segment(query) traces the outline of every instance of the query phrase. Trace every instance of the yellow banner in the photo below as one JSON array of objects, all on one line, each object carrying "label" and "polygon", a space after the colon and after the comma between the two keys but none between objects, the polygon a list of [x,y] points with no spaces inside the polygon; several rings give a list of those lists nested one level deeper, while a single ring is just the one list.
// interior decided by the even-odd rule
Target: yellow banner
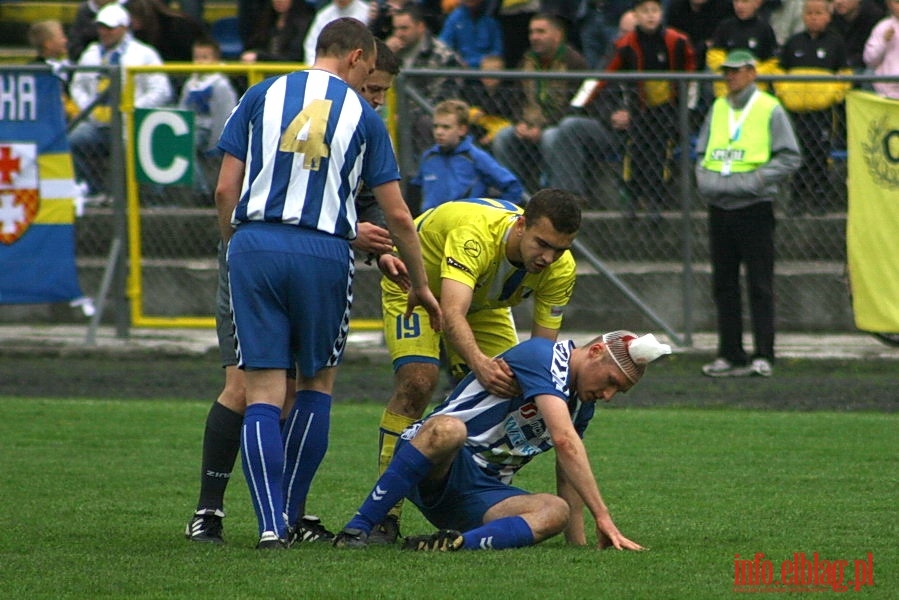
[{"label": "yellow banner", "polygon": [[866,92],[852,91],[847,96],[848,138],[848,190],[847,249],[855,322],[860,331],[899,333],[899,101],[887,99]]}]

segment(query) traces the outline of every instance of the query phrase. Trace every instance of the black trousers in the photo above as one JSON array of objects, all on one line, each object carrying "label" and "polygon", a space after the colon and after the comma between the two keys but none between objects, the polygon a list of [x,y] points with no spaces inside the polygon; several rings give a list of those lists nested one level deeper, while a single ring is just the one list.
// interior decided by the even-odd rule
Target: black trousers
[{"label": "black trousers", "polygon": [[718,355],[738,365],[747,364],[748,358],[742,342],[743,329],[740,278],[741,263],[746,265],[748,294],[755,350],[753,358],[761,357],[773,361],[775,329],[774,318],[774,237],[775,221],[772,202],[758,202],[742,209],[726,210],[715,207],[709,207],[709,233],[713,291],[718,323]]}]

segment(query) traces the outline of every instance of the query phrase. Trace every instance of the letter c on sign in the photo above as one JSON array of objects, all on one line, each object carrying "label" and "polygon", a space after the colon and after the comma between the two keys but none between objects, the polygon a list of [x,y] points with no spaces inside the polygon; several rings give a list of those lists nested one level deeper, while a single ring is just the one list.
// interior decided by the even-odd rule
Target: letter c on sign
[{"label": "letter c on sign", "polygon": [[893,149],[893,142],[896,141],[899,147],[899,130],[892,130],[883,138],[883,146],[884,154],[889,162],[895,164],[899,163],[899,154],[894,154]]},{"label": "letter c on sign", "polygon": [[168,166],[158,165],[153,158],[153,139],[156,128],[162,126],[168,126],[177,137],[189,133],[190,129],[186,122],[176,113],[165,111],[151,112],[142,123],[138,136],[138,159],[146,175],[157,183],[166,184],[177,181],[183,177],[190,164],[188,160],[181,156],[174,156]]}]

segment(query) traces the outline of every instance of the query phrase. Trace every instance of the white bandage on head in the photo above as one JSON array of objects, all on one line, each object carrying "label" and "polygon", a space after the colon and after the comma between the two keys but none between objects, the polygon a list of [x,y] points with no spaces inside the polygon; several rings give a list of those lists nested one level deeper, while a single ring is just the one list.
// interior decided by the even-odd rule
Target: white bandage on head
[{"label": "white bandage on head", "polygon": [[660,343],[653,334],[648,334],[638,337],[634,333],[622,330],[605,333],[602,338],[607,347],[612,358],[632,383],[636,383],[644,374],[647,364],[664,355],[672,353],[670,345]]}]

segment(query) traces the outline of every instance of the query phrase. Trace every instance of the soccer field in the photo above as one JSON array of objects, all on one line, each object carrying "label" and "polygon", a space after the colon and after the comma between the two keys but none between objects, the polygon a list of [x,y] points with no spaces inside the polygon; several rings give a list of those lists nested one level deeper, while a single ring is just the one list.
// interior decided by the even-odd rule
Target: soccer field
[{"label": "soccer field", "polygon": [[[266,597],[342,598],[715,598],[750,590],[752,573],[789,583],[790,569],[811,573],[818,555],[817,587],[886,598],[899,595],[897,508],[899,477],[897,466],[896,364],[798,362],[781,366],[773,379],[715,383],[697,376],[691,360],[673,360],[650,373],[637,389],[600,410],[587,433],[587,447],[612,514],[624,534],[651,549],[635,554],[566,547],[559,538],[533,548],[512,551],[417,554],[384,547],[355,552],[310,544],[277,554],[255,552],[255,520],[241,473],[236,473],[227,497],[224,548],[186,543],[182,530],[194,506],[203,421],[218,381],[215,373],[190,381],[194,368],[179,363],[96,365],[92,375],[119,372],[135,383],[89,397],[48,359],[32,368],[52,376],[61,389],[56,398],[10,395],[8,369],[25,366],[7,363],[0,371],[0,457],[0,598],[233,598]],[[330,451],[313,486],[308,508],[334,530],[345,523],[374,481],[379,403],[364,400],[390,386],[382,365],[348,364],[343,375],[342,400],[334,406]],[[522,471],[517,483],[528,490],[553,490],[553,460],[546,455]],[[169,374],[172,385],[153,396],[136,393],[148,367]],[[404,533],[425,533],[431,528],[408,506],[403,522]],[[846,410],[835,411],[829,393],[843,390]],[[808,410],[818,398],[825,398],[824,410]],[[364,391],[352,398],[347,385]]]}]

